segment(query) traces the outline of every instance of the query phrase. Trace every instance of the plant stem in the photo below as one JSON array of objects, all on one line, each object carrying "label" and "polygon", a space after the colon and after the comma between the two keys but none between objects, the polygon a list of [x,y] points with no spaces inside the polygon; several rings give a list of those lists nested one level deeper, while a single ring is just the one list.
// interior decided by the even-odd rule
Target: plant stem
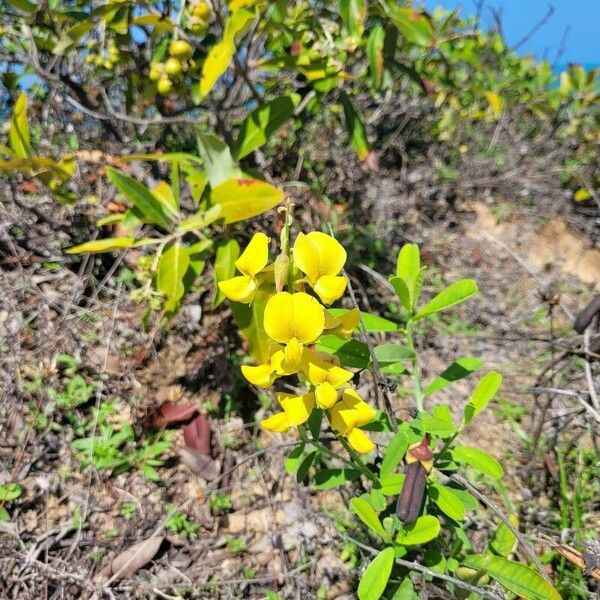
[{"label": "plant stem", "polygon": [[341,435],[337,434],[338,439],[350,456],[351,456],[353,465],[354,465],[370,480],[375,483],[379,483],[379,480],[375,473],[368,468],[363,462],[357,452],[353,449],[345,438]]},{"label": "plant stem", "polygon": [[409,319],[406,325],[405,333],[407,348],[413,352],[413,358],[411,359],[412,365],[413,391],[417,410],[421,413],[424,409],[423,400],[423,395],[421,385],[419,359],[415,349],[413,331],[413,322]]}]

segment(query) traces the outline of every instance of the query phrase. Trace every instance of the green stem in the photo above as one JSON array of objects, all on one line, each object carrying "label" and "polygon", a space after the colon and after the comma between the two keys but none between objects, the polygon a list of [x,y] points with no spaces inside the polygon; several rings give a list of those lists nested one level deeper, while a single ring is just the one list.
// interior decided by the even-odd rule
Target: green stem
[{"label": "green stem", "polygon": [[413,331],[413,321],[409,319],[406,325],[405,334],[406,338],[407,348],[413,352],[412,365],[413,391],[417,410],[421,413],[424,409],[422,388],[421,385],[420,370],[419,359],[415,349]]},{"label": "green stem", "polygon": [[368,479],[375,483],[379,483],[379,480],[375,473],[368,468],[363,462],[357,452],[353,449],[345,438],[338,434],[336,434],[338,439],[350,456],[351,456],[353,465],[357,467]]}]

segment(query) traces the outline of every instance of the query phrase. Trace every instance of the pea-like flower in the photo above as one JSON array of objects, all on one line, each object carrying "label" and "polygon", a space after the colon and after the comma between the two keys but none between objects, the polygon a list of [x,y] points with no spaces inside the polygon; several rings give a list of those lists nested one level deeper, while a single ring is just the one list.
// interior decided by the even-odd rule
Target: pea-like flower
[{"label": "pea-like flower", "polygon": [[282,393],[277,394],[277,399],[284,411],[277,413],[260,422],[262,427],[270,431],[277,432],[286,432],[290,427],[301,425],[307,421],[315,405],[315,396],[313,392],[309,392],[303,395],[297,395]]},{"label": "pea-like flower", "polygon": [[346,252],[339,242],[332,237],[321,232],[311,232],[305,235],[301,233],[297,236],[293,249],[294,265],[304,273],[308,282],[324,304],[330,304],[342,296],[347,284],[347,278],[339,275],[344,265],[347,256]]},{"label": "pea-like flower", "polygon": [[367,435],[360,427],[372,422],[377,412],[359,396],[357,392],[350,388],[344,391],[342,400],[336,403],[330,411],[332,427],[347,439],[354,450],[361,453],[368,453],[374,448],[374,444]]},{"label": "pea-like flower", "polygon": [[225,296],[231,300],[244,303],[251,303],[259,286],[257,275],[267,266],[269,251],[269,237],[263,233],[256,233],[253,237],[244,251],[239,257],[235,263],[236,268],[243,274],[218,283],[219,288]]},{"label": "pea-like flower", "polygon": [[315,399],[317,404],[320,408],[327,409],[331,408],[338,401],[338,389],[346,383],[353,377],[353,373],[339,366],[320,359],[314,352],[306,351],[304,357],[302,370],[305,374],[310,384],[314,386]]},{"label": "pea-like flower", "polygon": [[337,335],[340,337],[349,338],[357,327],[360,321],[360,312],[358,308],[353,308],[339,316],[334,316],[328,311],[325,312],[325,328],[329,333]]}]

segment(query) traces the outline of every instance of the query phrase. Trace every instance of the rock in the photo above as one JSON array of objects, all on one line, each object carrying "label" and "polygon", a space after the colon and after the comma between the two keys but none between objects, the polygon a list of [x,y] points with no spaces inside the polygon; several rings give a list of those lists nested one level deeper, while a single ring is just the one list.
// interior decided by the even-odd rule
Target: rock
[{"label": "rock", "polygon": [[246,530],[247,526],[246,517],[244,514],[236,513],[227,514],[224,520],[224,526],[227,531],[231,533],[238,533]]}]

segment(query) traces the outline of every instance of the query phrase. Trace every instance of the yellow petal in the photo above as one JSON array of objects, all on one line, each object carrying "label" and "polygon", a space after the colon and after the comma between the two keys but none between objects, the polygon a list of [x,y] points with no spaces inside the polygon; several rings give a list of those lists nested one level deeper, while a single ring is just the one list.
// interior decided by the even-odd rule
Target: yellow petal
[{"label": "yellow petal", "polygon": [[315,402],[315,398],[313,393],[309,393],[301,396],[281,393],[282,394],[278,394],[278,400],[285,412],[288,422],[290,426],[297,426],[307,421],[313,409]]},{"label": "yellow petal", "polygon": [[354,428],[348,432],[347,437],[348,441],[354,450],[360,453],[367,453],[373,450],[375,446],[374,444],[365,432],[357,428]]},{"label": "yellow petal", "polygon": [[245,275],[241,275],[218,283],[219,288],[228,299],[235,301],[245,303],[250,303],[254,297],[258,286],[254,279],[252,277]]},{"label": "yellow petal", "polygon": [[274,368],[268,364],[266,365],[260,365],[256,366],[242,365],[241,370],[243,375],[250,383],[259,387],[266,388],[273,384],[275,377]]},{"label": "yellow petal", "polygon": [[321,277],[313,284],[313,288],[321,300],[325,304],[331,304],[342,296],[345,290],[347,283],[347,278],[343,276],[332,276],[326,275]]},{"label": "yellow petal", "polygon": [[372,407],[361,398],[355,390],[350,388],[345,390],[344,389],[343,400],[350,407],[351,407],[355,414],[355,426],[359,427],[370,423],[375,417],[377,413]]},{"label": "yellow petal", "polygon": [[320,365],[320,361],[318,364],[313,358],[305,367],[305,371],[307,376],[310,383],[315,386],[319,385],[323,383],[327,380],[327,370]]},{"label": "yellow petal", "polygon": [[294,365],[287,362],[285,352],[284,350],[279,350],[273,354],[271,358],[271,365],[274,371],[279,375],[288,375],[293,374],[298,372],[298,365]]},{"label": "yellow petal", "polygon": [[354,427],[356,422],[356,417],[355,412],[349,404],[344,400],[336,403],[331,409],[330,413],[332,426],[335,430],[344,435]]},{"label": "yellow petal", "polygon": [[268,261],[269,245],[269,237],[263,233],[256,233],[251,240],[248,245],[235,263],[238,270],[245,275],[253,277],[265,267]]},{"label": "yellow petal", "polygon": [[261,421],[260,424],[262,427],[270,431],[277,432],[284,432],[288,430],[290,426],[287,416],[285,412],[281,412],[275,414],[268,418]]},{"label": "yellow petal", "polygon": [[315,353],[307,353],[309,362],[304,369],[311,384],[315,386],[326,382],[337,388],[348,381],[353,377],[353,373],[336,365],[331,364],[321,360],[316,357]]},{"label": "yellow petal", "polygon": [[330,408],[336,403],[338,398],[338,394],[336,388],[329,383],[325,382],[315,388],[315,397],[317,405],[321,408],[326,409]]},{"label": "yellow petal", "polygon": [[349,381],[353,377],[353,373],[347,370],[335,365],[331,365],[327,372],[327,381],[336,388],[338,388],[345,383]]},{"label": "yellow petal", "polygon": [[285,358],[286,369],[291,370],[296,370],[300,365],[302,359],[303,349],[303,345],[296,338],[292,338],[288,343],[285,348],[284,352]]},{"label": "yellow petal", "polygon": [[304,344],[312,343],[322,333],[324,326],[324,310],[321,304],[314,298],[303,292],[292,294],[284,291],[271,296],[266,305],[264,315],[264,328],[268,335],[277,342],[287,344],[293,337]]},{"label": "yellow petal", "polygon": [[306,235],[300,233],[296,239],[293,250],[294,262],[299,269],[306,274],[309,280],[314,283],[321,277],[325,275],[336,276],[341,270],[346,260],[346,252],[339,242],[332,237],[321,232],[311,232]]},{"label": "yellow petal", "polygon": [[328,311],[326,311],[325,320],[325,329],[330,330],[330,332],[342,337],[350,337],[358,325],[360,320],[360,312],[358,308],[353,308],[342,315],[338,317],[334,316]]}]

